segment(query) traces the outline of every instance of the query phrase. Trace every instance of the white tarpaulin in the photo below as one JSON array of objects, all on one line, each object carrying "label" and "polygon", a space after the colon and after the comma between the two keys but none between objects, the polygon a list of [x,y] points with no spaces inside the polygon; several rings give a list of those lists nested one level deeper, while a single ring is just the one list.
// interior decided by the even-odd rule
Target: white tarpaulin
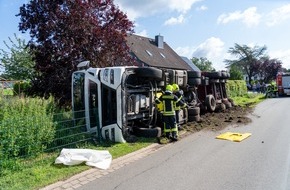
[{"label": "white tarpaulin", "polygon": [[62,149],[60,155],[56,158],[55,162],[56,164],[73,165],[77,165],[86,162],[86,165],[91,166],[93,166],[102,169],[107,169],[109,168],[112,161],[112,155],[106,150],[102,150],[82,149]]}]

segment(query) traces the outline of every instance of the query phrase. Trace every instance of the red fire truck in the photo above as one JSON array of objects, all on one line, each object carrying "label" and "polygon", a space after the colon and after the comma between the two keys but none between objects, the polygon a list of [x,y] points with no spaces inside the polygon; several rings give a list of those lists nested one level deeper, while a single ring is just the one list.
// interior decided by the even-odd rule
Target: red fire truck
[{"label": "red fire truck", "polygon": [[281,96],[286,95],[290,95],[290,73],[285,73],[279,72],[277,75],[276,81],[278,89],[278,95]]}]

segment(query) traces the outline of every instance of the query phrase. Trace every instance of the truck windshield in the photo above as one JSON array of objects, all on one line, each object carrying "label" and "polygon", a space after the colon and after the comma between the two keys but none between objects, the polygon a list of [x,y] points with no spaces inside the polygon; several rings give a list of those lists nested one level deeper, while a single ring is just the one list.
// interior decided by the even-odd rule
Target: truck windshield
[{"label": "truck windshield", "polygon": [[[82,122],[86,122],[87,130],[91,130],[93,127],[95,130],[96,126],[98,131],[99,127],[99,123],[98,102],[98,84],[90,79],[87,80],[88,83],[85,82],[85,73],[81,72],[75,72],[73,75],[72,91],[73,97],[73,113],[75,121],[78,125],[80,125],[85,124]],[[88,107],[85,106],[88,105]]]},{"label": "truck windshield", "polygon": [[84,93],[84,80],[85,74],[83,73],[77,72],[73,74],[73,84],[72,88],[73,94],[73,109],[75,112],[78,111],[85,110]]}]

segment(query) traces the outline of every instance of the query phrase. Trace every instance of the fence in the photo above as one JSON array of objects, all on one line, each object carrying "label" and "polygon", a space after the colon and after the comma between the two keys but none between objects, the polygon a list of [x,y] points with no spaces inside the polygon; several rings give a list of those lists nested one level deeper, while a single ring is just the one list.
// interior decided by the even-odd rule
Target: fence
[{"label": "fence", "polygon": [[49,119],[39,117],[20,119],[14,119],[10,121],[4,121],[0,119],[0,176],[4,175],[3,172],[15,169],[11,165],[6,163],[12,163],[16,160],[23,160],[27,159],[28,160],[41,154],[57,152],[63,148],[75,148],[83,145],[89,142],[98,143],[100,139],[97,132],[95,133],[88,132],[86,128],[86,120],[84,111],[80,111],[78,112],[67,112],[55,114]]},{"label": "fence", "polygon": [[19,81],[11,80],[12,81],[6,80],[0,80],[0,90],[1,88],[4,89],[9,88],[13,88],[13,85],[17,82]]}]

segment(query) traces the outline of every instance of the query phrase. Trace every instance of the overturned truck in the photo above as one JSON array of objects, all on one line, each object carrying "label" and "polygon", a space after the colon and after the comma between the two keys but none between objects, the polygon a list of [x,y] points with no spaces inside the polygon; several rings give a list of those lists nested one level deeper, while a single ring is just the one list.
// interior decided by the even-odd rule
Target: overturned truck
[{"label": "overturned truck", "polygon": [[95,133],[104,139],[116,142],[126,142],[126,139],[133,135],[152,137],[157,137],[161,135],[162,131],[162,117],[161,111],[155,106],[155,98],[162,93],[166,85],[174,83],[178,84],[180,88],[184,91],[184,100],[188,106],[180,111],[179,116],[181,125],[191,121],[198,121],[200,112],[197,90],[202,84],[202,77],[200,72],[174,69],[164,69],[152,67],[140,67],[130,66],[97,68],[86,68],[87,62],[83,62],[79,64],[79,70],[74,72],[72,78],[72,105],[76,122],[82,119],[85,123],[86,129],[90,132]]}]

